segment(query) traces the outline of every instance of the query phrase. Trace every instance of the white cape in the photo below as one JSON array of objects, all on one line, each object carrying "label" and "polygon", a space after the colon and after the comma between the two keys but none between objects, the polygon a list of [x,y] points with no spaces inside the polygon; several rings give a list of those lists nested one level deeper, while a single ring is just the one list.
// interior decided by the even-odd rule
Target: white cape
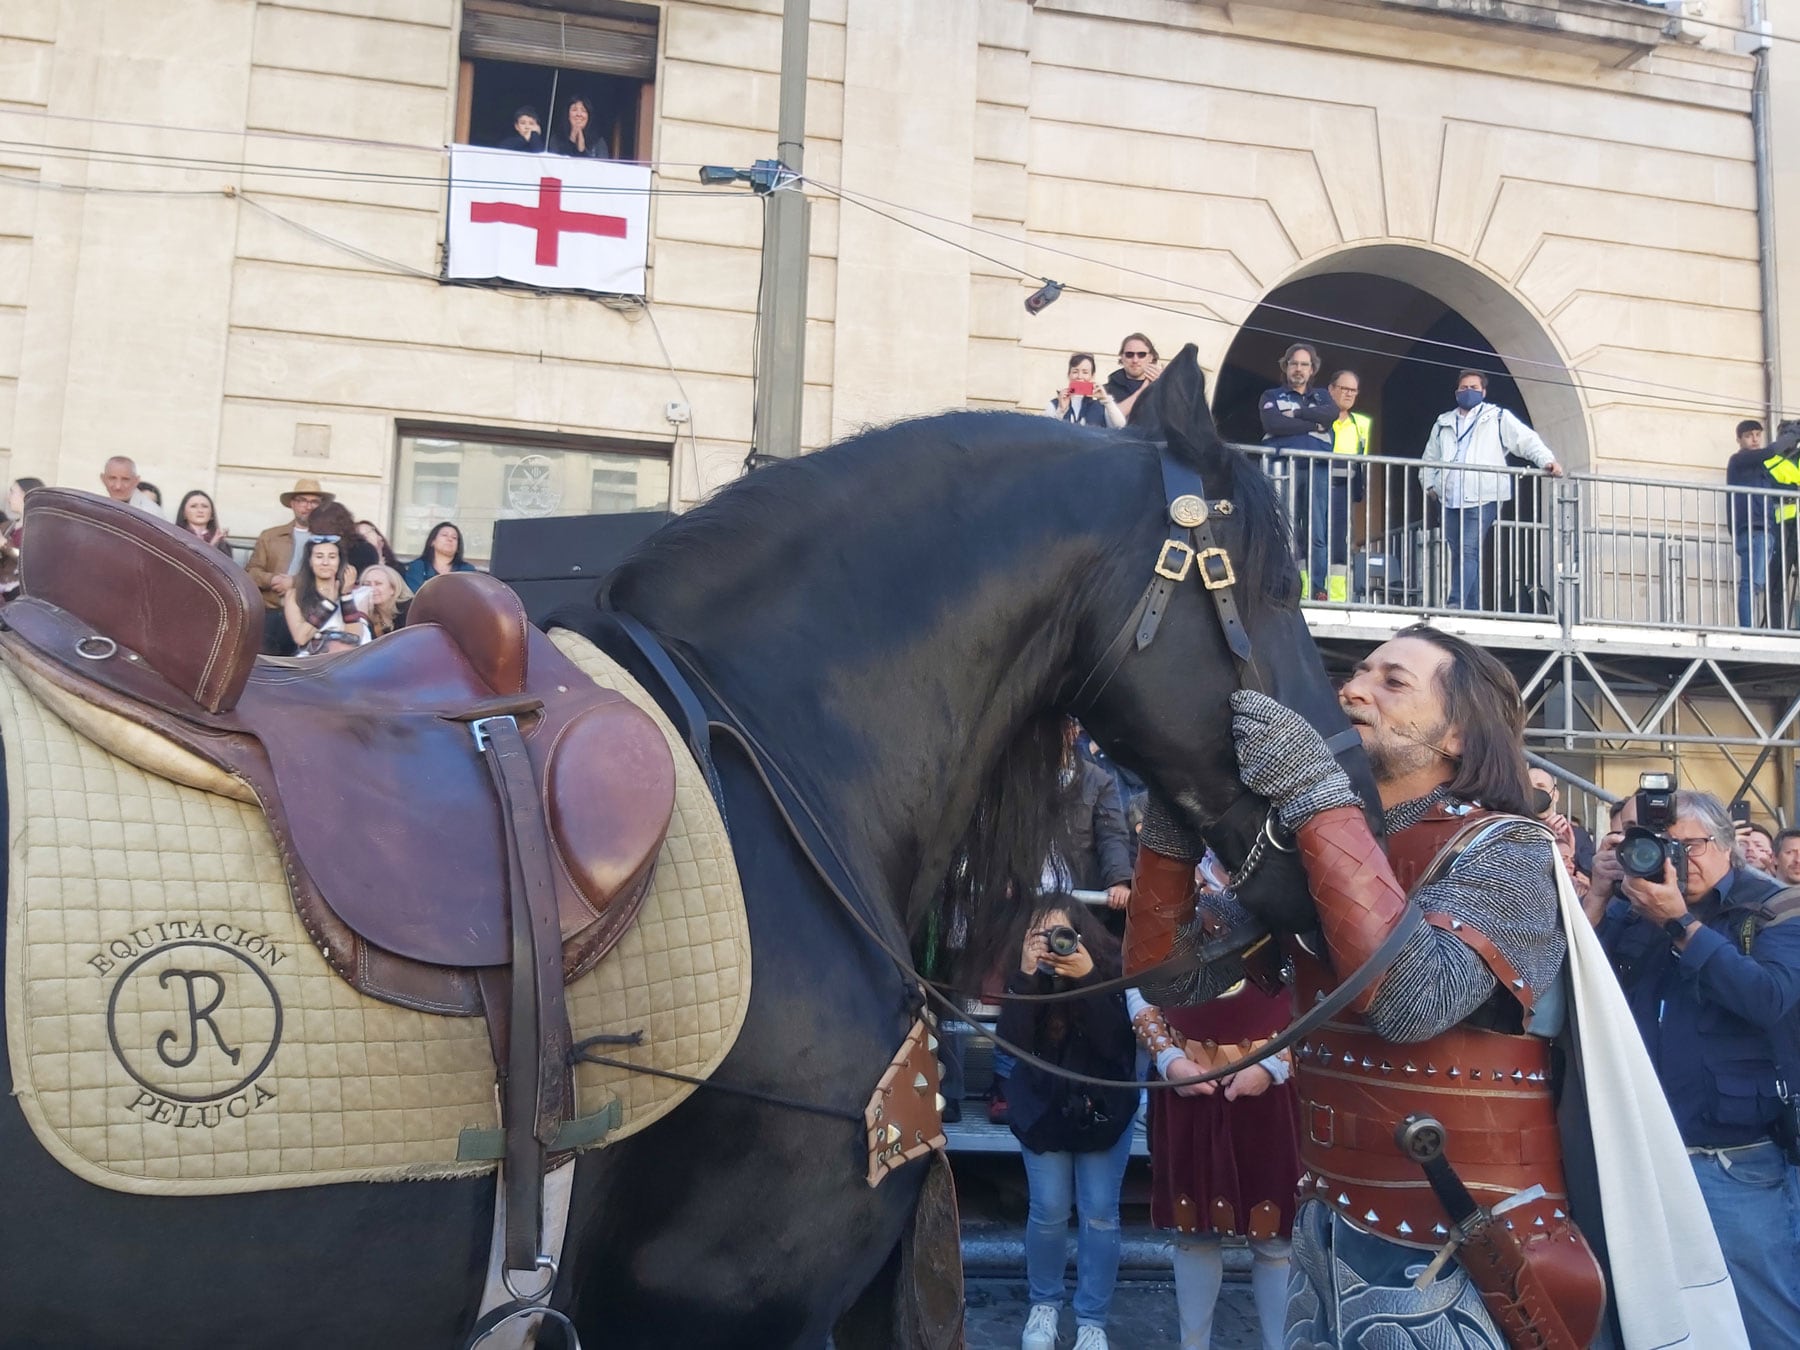
[{"label": "white cape", "polygon": [[1683,1143],[1622,991],[1563,867],[1555,866],[1567,945],[1574,1025],[1585,1075],[1614,1301],[1626,1350],[1750,1350],[1733,1287]]}]

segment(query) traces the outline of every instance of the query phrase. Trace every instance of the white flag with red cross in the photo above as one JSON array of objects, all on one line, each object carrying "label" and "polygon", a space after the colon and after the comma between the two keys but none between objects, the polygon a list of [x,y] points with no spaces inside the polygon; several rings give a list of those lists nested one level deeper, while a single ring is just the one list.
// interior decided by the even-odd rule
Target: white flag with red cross
[{"label": "white flag with red cross", "polygon": [[573,289],[627,295],[644,295],[648,234],[650,171],[647,165],[457,145],[452,146],[447,275],[452,278],[509,280],[543,288]]}]

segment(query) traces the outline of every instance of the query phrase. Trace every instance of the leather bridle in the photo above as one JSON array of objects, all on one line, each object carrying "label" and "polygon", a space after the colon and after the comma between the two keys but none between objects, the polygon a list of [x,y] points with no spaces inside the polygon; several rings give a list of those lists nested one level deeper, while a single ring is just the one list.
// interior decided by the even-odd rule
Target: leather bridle
[{"label": "leather bridle", "polygon": [[[666,689],[687,741],[723,815],[726,803],[711,751],[714,732],[738,744],[799,850],[849,917],[925,1000],[959,1020],[966,1014],[953,997],[959,992],[927,980],[915,969],[909,953],[880,930],[878,911],[868,904],[831,836],[801,793],[724,698],[690,662],[685,672],[657,637],[636,618],[617,609],[603,608],[599,617]],[[1232,590],[1238,581],[1232,559],[1212,530],[1213,519],[1232,516],[1236,507],[1229,499],[1207,500],[1200,472],[1158,447],[1169,527],[1142,597],[1071,699],[1071,709],[1090,708],[1128,656],[1151,645],[1177,587],[1193,573],[1207,592],[1244,687],[1268,692]],[[1417,910],[1408,908],[1411,921],[1399,924],[1367,961],[1254,1054],[1179,1082],[1102,1079],[1065,1069],[985,1029],[976,1033],[1026,1064],[1075,1082],[1095,1087],[1164,1089],[1215,1081],[1288,1048],[1348,1006],[1389,968],[1421,919]],[[1008,994],[989,996],[1010,1002],[1058,1002],[1118,992],[1150,980],[1167,980],[1247,950],[1268,937],[1268,928],[1254,920],[1223,936],[1174,956],[1150,970],[1048,995]],[[1250,877],[1270,850],[1293,852],[1270,803],[1245,788],[1212,823],[1215,827],[1248,810],[1262,816],[1252,846],[1231,880],[1234,887]],[[1362,744],[1351,726],[1325,739],[1339,759]],[[709,716],[693,685],[698,684],[722,716]]]}]

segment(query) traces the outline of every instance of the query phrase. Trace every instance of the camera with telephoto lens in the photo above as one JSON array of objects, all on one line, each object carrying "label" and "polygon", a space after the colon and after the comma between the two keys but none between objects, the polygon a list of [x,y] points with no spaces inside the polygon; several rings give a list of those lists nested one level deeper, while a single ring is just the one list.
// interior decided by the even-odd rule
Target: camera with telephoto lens
[{"label": "camera with telephoto lens", "polygon": [[1051,953],[1059,957],[1067,957],[1073,955],[1079,947],[1079,938],[1075,928],[1065,925],[1057,925],[1046,929],[1042,932]]},{"label": "camera with telephoto lens", "polygon": [[1617,856],[1621,871],[1627,876],[1653,881],[1662,881],[1667,863],[1673,863],[1678,884],[1685,889],[1687,872],[1687,856],[1683,845],[1667,835],[1674,822],[1674,778],[1666,773],[1641,774],[1639,791],[1635,794],[1637,823],[1626,830],[1617,848]]}]

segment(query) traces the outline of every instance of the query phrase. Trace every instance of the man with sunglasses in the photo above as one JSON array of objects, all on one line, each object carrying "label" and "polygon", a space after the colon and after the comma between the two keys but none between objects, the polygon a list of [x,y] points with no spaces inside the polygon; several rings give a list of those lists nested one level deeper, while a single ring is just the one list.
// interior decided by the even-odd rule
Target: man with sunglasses
[{"label": "man with sunglasses", "polygon": [[1686,854],[1685,878],[1672,860],[1659,881],[1620,875],[1615,854],[1623,829],[1635,823],[1635,798],[1629,799],[1596,858],[1595,880],[1618,878],[1617,894],[1597,917],[1597,932],[1618,976],[1688,1151],[1733,1281],[1751,1344],[1761,1350],[1796,1350],[1800,1342],[1800,1176],[1776,1139],[1784,1130],[1782,1097],[1792,1083],[1800,1008],[1800,925],[1785,887],[1744,864],[1727,809],[1711,794],[1681,790],[1675,796],[1675,817],[1666,837]]},{"label": "man with sunglasses", "polygon": [[1155,346],[1143,333],[1131,333],[1122,340],[1119,355],[1121,367],[1110,374],[1106,382],[1106,390],[1113,401],[1119,415],[1128,420],[1139,397],[1160,375],[1161,367]]}]

